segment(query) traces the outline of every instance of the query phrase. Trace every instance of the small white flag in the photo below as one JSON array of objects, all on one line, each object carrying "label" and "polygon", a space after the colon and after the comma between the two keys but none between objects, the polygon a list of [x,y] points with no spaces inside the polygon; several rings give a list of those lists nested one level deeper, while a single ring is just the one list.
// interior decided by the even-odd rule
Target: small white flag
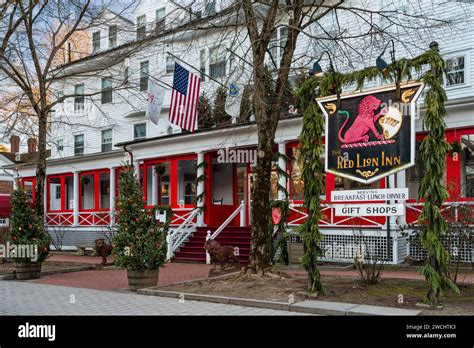
[{"label": "small white flag", "polygon": [[148,81],[147,100],[148,100],[146,112],[146,118],[149,118],[154,124],[158,124],[158,122],[163,104],[165,91],[164,89],[150,79]]},{"label": "small white flag", "polygon": [[245,86],[249,84],[251,79],[251,72],[243,65],[246,64],[242,61],[238,65],[233,71],[230,75],[230,80],[231,82],[228,88],[227,93],[225,107],[225,112],[232,117],[232,123],[235,123],[240,114],[240,109],[244,90]]},{"label": "small white flag", "polygon": [[243,93],[238,86],[236,86],[233,82],[229,87],[227,93],[225,107],[225,112],[230,115],[233,119],[233,120],[237,118],[240,114],[240,110]]}]

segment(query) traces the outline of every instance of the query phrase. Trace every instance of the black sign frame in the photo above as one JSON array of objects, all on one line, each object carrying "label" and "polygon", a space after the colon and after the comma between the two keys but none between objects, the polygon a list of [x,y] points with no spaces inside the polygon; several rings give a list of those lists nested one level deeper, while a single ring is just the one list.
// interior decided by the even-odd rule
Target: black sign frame
[{"label": "black sign frame", "polygon": [[400,101],[396,98],[397,90],[394,84],[350,94],[341,95],[339,99],[334,95],[317,99],[318,104],[325,116],[325,168],[326,172],[365,184],[369,184],[400,171],[415,165],[415,121],[417,113],[417,107],[416,103],[424,87],[423,83],[418,82],[400,84]]}]

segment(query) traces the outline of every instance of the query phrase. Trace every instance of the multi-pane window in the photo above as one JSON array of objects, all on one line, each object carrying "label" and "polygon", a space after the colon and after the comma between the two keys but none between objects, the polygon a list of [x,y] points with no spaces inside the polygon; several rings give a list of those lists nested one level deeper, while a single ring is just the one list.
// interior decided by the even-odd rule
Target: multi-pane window
[{"label": "multi-pane window", "polygon": [[93,33],[92,48],[92,53],[97,53],[99,50],[100,52],[100,39],[101,41],[100,31],[98,31]]},{"label": "multi-pane window", "polygon": [[469,135],[465,135],[461,137],[461,147],[462,151],[461,156],[461,193],[462,197],[467,197],[474,198],[474,133]]},{"label": "multi-pane window", "polygon": [[225,51],[219,47],[214,48],[210,50],[210,54],[209,75],[213,78],[220,78],[225,76],[226,72],[226,66]]},{"label": "multi-pane window", "polygon": [[112,78],[110,77],[105,77],[107,78],[102,78],[101,88],[101,100],[102,104],[111,103],[112,101]]},{"label": "multi-pane window", "polygon": [[113,25],[109,26],[109,48],[113,48],[117,46],[117,25]]},{"label": "multi-pane window", "polygon": [[101,151],[104,152],[111,151],[112,149],[112,129],[105,129],[107,130],[102,130],[101,139]]},{"label": "multi-pane window", "polygon": [[134,139],[138,139],[145,138],[146,136],[146,123],[140,123],[134,125]]},{"label": "multi-pane window", "polygon": [[205,50],[201,50],[200,53],[200,73],[201,71],[200,77],[203,82],[205,80],[206,66],[206,52]]},{"label": "multi-pane window", "polygon": [[282,27],[273,32],[269,44],[270,62],[275,65],[278,65],[281,58],[283,56],[284,48],[286,44],[288,36],[288,27]]},{"label": "multi-pane window", "polygon": [[74,91],[75,96],[74,99],[74,111],[83,111],[84,109],[84,84],[80,84],[75,86]]},{"label": "multi-pane window", "polygon": [[84,136],[83,134],[79,134],[74,136],[74,155],[76,156],[80,156],[84,154]]},{"label": "multi-pane window", "polygon": [[148,87],[149,71],[149,62],[147,61],[145,61],[140,63],[140,91],[147,91]]},{"label": "multi-pane window", "polygon": [[446,60],[446,85],[451,86],[460,85],[465,83],[465,56],[459,56],[447,59]]},{"label": "multi-pane window", "polygon": [[64,149],[64,139],[59,139],[56,141],[56,145],[57,151],[58,153],[62,153]]},{"label": "multi-pane window", "polygon": [[146,36],[146,15],[142,15],[142,16],[137,17],[137,40],[143,40]]},{"label": "multi-pane window", "polygon": [[[299,159],[300,153],[300,148],[293,148],[292,161],[291,159],[290,192],[290,196],[292,200],[304,200],[304,183],[301,163]],[[324,170],[324,157],[320,158],[323,169],[322,177],[322,181],[323,187],[326,187],[326,174]],[[325,199],[325,194],[326,193],[322,192],[320,199]]]},{"label": "multi-pane window", "polygon": [[216,1],[214,0],[208,0],[206,1],[205,2],[205,10],[204,8],[205,15],[212,15],[216,13]]},{"label": "multi-pane window", "polygon": [[166,14],[165,8],[161,8],[157,10],[156,10],[155,29],[158,32],[160,32],[164,30],[165,28],[165,12]]},{"label": "multi-pane window", "polygon": [[166,73],[168,74],[172,74],[174,72],[174,68],[175,64],[173,57],[168,57],[170,56],[166,57]]}]

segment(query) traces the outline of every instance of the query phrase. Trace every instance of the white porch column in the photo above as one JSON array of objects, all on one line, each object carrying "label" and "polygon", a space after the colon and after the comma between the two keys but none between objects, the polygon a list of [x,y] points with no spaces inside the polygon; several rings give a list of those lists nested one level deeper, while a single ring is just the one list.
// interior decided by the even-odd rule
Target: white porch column
[{"label": "white porch column", "polygon": [[158,176],[154,167],[153,166],[152,173],[152,205],[154,206],[158,205]]},{"label": "white porch column", "polygon": [[111,167],[113,168],[110,168],[109,187],[109,196],[110,202],[109,200],[110,212],[110,226],[113,226],[115,223],[115,199],[116,201],[115,192],[116,194],[115,188],[116,184],[115,175],[115,168]]},{"label": "white porch column", "polygon": [[[202,152],[198,152],[200,153],[197,153],[197,165],[198,167],[197,172],[197,176],[198,178],[204,175],[204,168],[201,163],[204,163],[204,155]],[[196,192],[198,197],[203,193],[204,193],[205,187],[205,182],[201,180],[197,183],[197,188]],[[204,224],[204,213],[203,209],[201,209],[197,216],[197,225],[199,226],[203,226]],[[204,206],[204,199],[197,200],[197,207],[199,208],[203,208]]]},{"label": "white porch column", "polygon": [[[281,156],[279,156],[278,161],[278,165],[280,169],[286,172],[287,170],[287,164],[285,158]],[[287,188],[287,179],[286,177],[282,175],[278,175],[278,179],[279,185],[285,188]],[[286,154],[286,144],[285,142],[282,142],[278,143],[278,150],[279,154],[287,155]],[[285,192],[280,189],[278,189],[278,199],[280,200],[284,200],[289,198],[285,196]]]},{"label": "white porch column", "polygon": [[[406,170],[402,170],[404,171],[399,171],[396,175],[397,188],[405,188],[406,186]],[[404,226],[402,225],[406,225],[406,212],[405,215],[398,217],[398,224]],[[398,203],[405,203],[405,201],[398,201]]]},{"label": "white porch column", "polygon": [[73,202],[74,200],[73,209],[73,222],[74,226],[80,225],[79,224],[79,172],[75,171],[73,175]]}]

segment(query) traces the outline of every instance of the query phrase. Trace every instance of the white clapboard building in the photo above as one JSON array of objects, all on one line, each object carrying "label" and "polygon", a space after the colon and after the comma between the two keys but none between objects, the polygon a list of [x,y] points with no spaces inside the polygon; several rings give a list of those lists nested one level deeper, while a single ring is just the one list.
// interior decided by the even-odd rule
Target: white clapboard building
[{"label": "white clapboard building", "polygon": [[[202,78],[201,93],[212,99],[217,87],[234,82],[232,76],[251,74],[251,53],[245,27],[235,25],[224,30],[220,25],[231,23],[236,14],[229,10],[230,0],[196,1],[190,6],[167,0],[141,0],[128,20],[109,11],[104,13],[98,25],[89,29],[91,55],[71,62],[57,69],[53,90],[57,98],[73,94],[55,107],[50,139],[51,155],[48,160],[45,205],[47,230],[67,249],[92,245],[94,241],[113,229],[119,173],[125,161],[133,159],[143,184],[146,206],[168,205],[173,209],[171,254],[177,259],[204,262],[205,255],[202,247],[207,231],[219,232],[216,240],[240,247],[242,259],[248,257],[250,248],[250,227],[252,223],[251,190],[254,173],[252,161],[257,142],[256,126],[252,119],[186,132],[168,121],[174,68],[176,62]],[[352,261],[356,253],[359,232],[363,234],[366,246],[388,257],[390,263],[400,263],[409,255],[419,259],[422,251],[411,245],[398,227],[417,220],[423,203],[415,200],[422,173],[419,161],[415,166],[366,186],[328,173],[325,177],[326,190],[322,204],[325,217],[320,226],[325,236],[322,246],[329,261]],[[449,97],[446,137],[450,143],[457,142],[462,148],[460,156],[446,156],[447,172],[444,179],[451,195],[445,205],[474,204],[474,34],[474,9],[461,2],[444,2],[434,9],[426,2],[427,11],[438,17],[456,18],[458,22],[448,27],[441,26],[417,30],[422,21],[412,17],[413,36],[406,24],[403,33],[384,16],[373,22],[396,36],[396,58],[418,55],[428,48],[431,41],[437,41],[448,66],[446,89]],[[343,72],[372,65],[389,40],[380,35],[368,43],[361,38],[353,38],[359,47],[368,47],[351,58],[338,56],[337,41],[326,40],[339,31],[338,22],[352,23],[352,29],[365,30],[361,19],[344,11],[332,11],[308,29],[318,40],[302,34],[297,45],[294,67],[305,73],[325,49],[333,53],[336,67]],[[280,159],[278,165],[290,175],[278,177],[276,165],[270,195],[274,199],[284,197],[278,190],[277,181],[288,189],[291,213],[287,224],[295,231],[306,217],[303,201],[303,184],[298,158],[299,137],[302,127],[302,115],[295,112],[280,120],[276,135],[277,150],[291,158],[288,162]],[[343,203],[330,201],[333,191],[369,188],[386,188],[388,180],[391,188],[408,188],[409,199],[403,202],[405,214],[389,219],[378,216],[337,216],[335,206]],[[145,117],[148,82],[149,78],[165,89],[164,103],[157,125]],[[393,1],[371,1],[373,10],[387,9],[394,20],[414,10],[410,1],[395,2],[398,7],[386,7]],[[34,195],[35,163],[25,163],[16,165],[23,184],[30,196]],[[269,53],[278,58],[286,39],[287,30],[284,25],[277,28],[272,38]],[[417,143],[425,136],[422,110],[416,122]],[[472,250],[457,250],[465,261],[472,261]],[[196,196],[203,192],[204,200],[196,205]],[[299,239],[295,236],[290,243],[298,248]],[[196,178],[205,172],[205,180],[196,183]],[[209,24],[215,24],[213,29],[199,30]],[[326,69],[328,61],[324,56],[321,62]],[[285,14],[280,23],[285,24]]]}]

